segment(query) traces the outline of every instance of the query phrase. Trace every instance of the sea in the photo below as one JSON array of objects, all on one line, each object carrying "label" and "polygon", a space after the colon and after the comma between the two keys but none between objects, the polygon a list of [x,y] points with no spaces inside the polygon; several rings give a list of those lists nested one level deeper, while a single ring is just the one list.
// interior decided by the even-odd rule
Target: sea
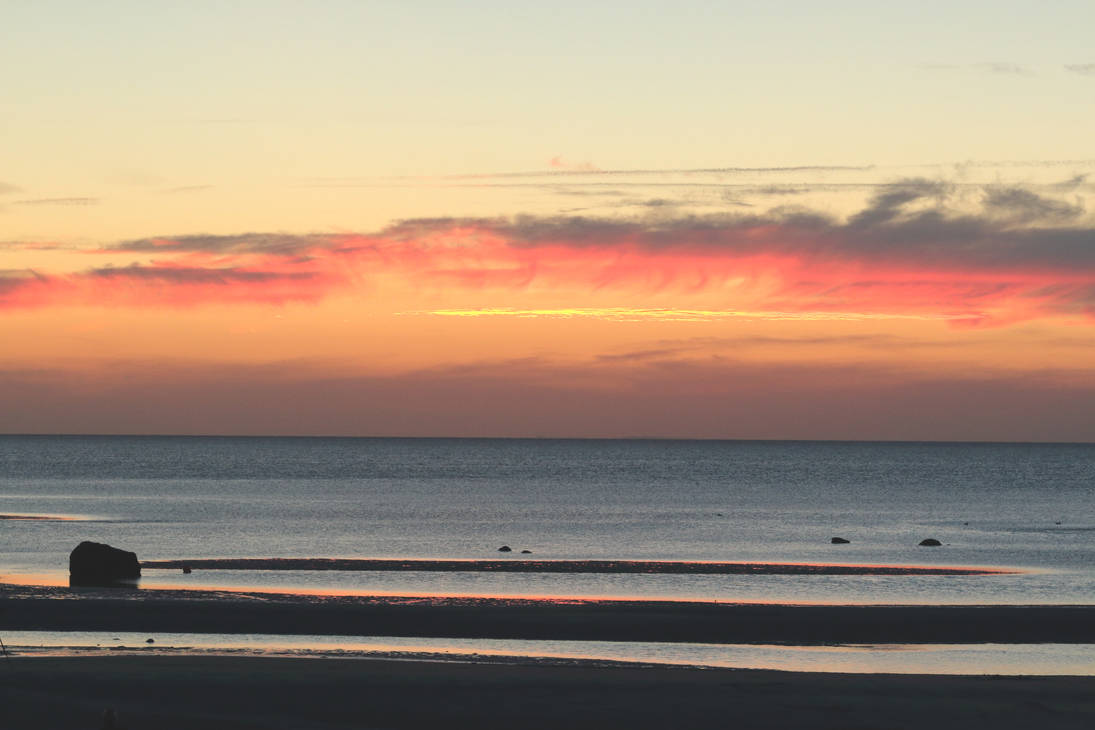
[{"label": "sea", "polygon": [[[68,553],[82,540],[97,541],[135,552],[142,561],[250,558],[374,558],[431,560],[660,561],[876,566],[933,566],[995,568],[1005,572],[970,575],[872,575],[817,572],[720,574],[370,570],[143,570],[140,587],[414,596],[488,596],[846,604],[1095,604],[1095,444],[1055,444],[618,440],[54,436],[0,436],[0,582],[67,586]],[[929,537],[942,543],[935,548],[919,545]]]}]

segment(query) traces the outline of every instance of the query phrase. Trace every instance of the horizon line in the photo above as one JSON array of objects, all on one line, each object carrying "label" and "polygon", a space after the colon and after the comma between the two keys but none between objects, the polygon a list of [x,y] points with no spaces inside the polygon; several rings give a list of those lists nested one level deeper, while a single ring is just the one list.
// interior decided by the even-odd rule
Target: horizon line
[{"label": "horizon line", "polygon": [[690,442],[767,443],[887,444],[994,445],[1095,446],[1095,441],[1038,441],[983,439],[864,439],[842,438],[759,438],[735,437],[631,436],[461,436],[314,434],[271,434],[161,433],[31,433],[0,432],[0,438],[159,438],[198,439],[202,438],[229,439],[334,439],[357,440],[419,440],[484,441],[488,440],[509,441],[645,441]]}]

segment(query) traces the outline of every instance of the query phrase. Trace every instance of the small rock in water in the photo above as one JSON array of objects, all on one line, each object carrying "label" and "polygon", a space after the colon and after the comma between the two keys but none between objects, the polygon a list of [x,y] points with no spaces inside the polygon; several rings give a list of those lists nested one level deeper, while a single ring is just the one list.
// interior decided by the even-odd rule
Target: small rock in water
[{"label": "small rock in water", "polygon": [[185,574],[191,574],[192,570],[190,566],[184,564],[182,567],[182,572]]},{"label": "small rock in water", "polygon": [[522,555],[523,554],[531,554],[532,552],[533,551],[526,549],[521,550]]},{"label": "small rock in water", "polygon": [[507,545],[504,545],[498,548],[498,552],[511,552],[511,548]]},{"label": "small rock in water", "polygon": [[151,644],[154,643],[154,639],[152,638],[148,638],[146,641],[147,644]]},{"label": "small rock in water", "polygon": [[939,540],[932,538],[928,538],[923,540],[919,544],[919,546],[928,546],[932,547],[941,546],[941,542]]},{"label": "small rock in water", "polygon": [[840,537],[831,537],[831,544],[846,544],[850,543],[850,540]]}]

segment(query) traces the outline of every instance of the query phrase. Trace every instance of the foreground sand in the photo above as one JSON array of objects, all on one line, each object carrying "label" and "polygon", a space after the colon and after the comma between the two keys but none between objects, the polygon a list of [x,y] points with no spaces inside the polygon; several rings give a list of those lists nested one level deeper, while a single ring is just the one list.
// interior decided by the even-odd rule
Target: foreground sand
[{"label": "foreground sand", "polygon": [[116,707],[120,725],[130,729],[221,728],[624,728],[930,728],[934,730],[984,728],[1095,728],[1095,677],[1022,678],[812,674],[643,667],[547,666],[506,666],[353,659],[162,656],[59,657],[16,657],[0,668],[0,723],[5,728],[97,728],[104,708]]},{"label": "foreground sand", "polygon": [[740,604],[658,601],[561,601],[498,599],[409,599],[390,596],[317,596],[258,593],[219,593],[207,591],[120,591],[85,589],[37,589],[8,586],[0,590],[0,629],[139,631],[168,631],[172,633],[329,635],[338,636],[412,636],[639,641],[696,641],[714,644],[965,644],[969,642],[1095,644],[1095,606],[887,606]]},{"label": "foreground sand", "polygon": [[[71,657],[16,657],[0,661],[0,728],[98,728],[104,708],[116,707],[122,728],[465,728],[849,728],[1025,728],[1095,728],[1095,677],[970,677],[825,674],[659,667],[498,665],[364,659],[96,654]],[[375,636],[448,636],[710,642],[714,643],[1095,642],[1095,606],[818,606],[734,605],[661,601],[568,601],[279,595],[253,593],[0,586],[0,630],[17,629],[312,634]]]},{"label": "foreground sand", "polygon": [[810,606],[659,601],[549,600],[491,598],[417,598],[374,596],[341,596],[200,591],[86,589],[0,586],[0,630],[82,630],[160,632],[302,634],[365,636],[426,636],[456,638],[501,638],[724,643],[830,644],[835,643],[1095,643],[1095,606]]}]

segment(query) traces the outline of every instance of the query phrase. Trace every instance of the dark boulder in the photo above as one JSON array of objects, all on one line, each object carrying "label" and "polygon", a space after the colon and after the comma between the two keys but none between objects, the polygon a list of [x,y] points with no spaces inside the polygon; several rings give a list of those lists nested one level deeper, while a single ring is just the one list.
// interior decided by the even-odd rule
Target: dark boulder
[{"label": "dark boulder", "polygon": [[498,552],[504,552],[506,553],[511,552],[511,548],[507,545],[504,545],[498,548]]},{"label": "dark boulder", "polygon": [[849,544],[850,540],[840,537],[831,537],[831,544]]},{"label": "dark boulder", "polygon": [[135,553],[118,549],[105,544],[83,541],[70,553],[70,585],[109,585],[116,582],[140,577],[140,566]]},{"label": "dark boulder", "polygon": [[523,554],[531,554],[532,552],[533,551],[526,549],[521,550],[522,555]]},{"label": "dark boulder", "polygon": [[934,547],[941,546],[941,542],[939,540],[932,538],[922,540],[919,544],[919,546],[925,546]]}]

